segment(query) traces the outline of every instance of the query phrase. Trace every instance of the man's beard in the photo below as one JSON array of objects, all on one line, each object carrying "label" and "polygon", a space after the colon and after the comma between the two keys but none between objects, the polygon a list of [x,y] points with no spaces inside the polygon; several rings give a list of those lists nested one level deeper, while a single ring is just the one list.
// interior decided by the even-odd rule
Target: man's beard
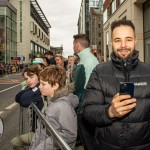
[{"label": "man's beard", "polygon": [[123,57],[119,55],[117,54],[119,53],[116,53],[113,49],[114,54],[115,52],[116,58],[121,59],[127,59],[132,57],[134,53],[135,50],[132,51],[131,48],[123,48],[121,49],[117,49],[117,52],[120,51],[125,50],[126,51],[130,51],[130,54],[126,55],[128,56]]}]

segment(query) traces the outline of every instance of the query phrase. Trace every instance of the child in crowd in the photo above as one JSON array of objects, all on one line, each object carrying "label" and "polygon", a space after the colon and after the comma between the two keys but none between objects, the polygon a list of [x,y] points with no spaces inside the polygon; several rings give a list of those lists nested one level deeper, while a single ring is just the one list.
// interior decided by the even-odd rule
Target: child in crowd
[{"label": "child in crowd", "polygon": [[[58,134],[65,140],[67,144],[69,144],[72,149],[76,148],[75,147],[76,140],[77,134],[77,118],[76,114],[74,110],[75,108],[78,104],[78,100],[77,96],[73,95],[73,90],[72,85],[68,84],[66,84],[66,72],[64,68],[57,66],[49,66],[44,69],[40,74],[40,85],[39,87],[42,94],[42,95],[47,96],[47,108],[42,110],[44,113],[46,120],[51,124],[53,128],[57,130]],[[35,135],[31,144],[30,149],[31,150],[49,150],[60,149],[58,145],[51,135],[47,135],[46,129],[38,122],[38,127],[35,133]]]},{"label": "child in crowd", "polygon": [[[39,75],[40,71],[38,67],[33,65],[28,68],[24,70],[22,74],[26,82],[26,87],[17,94],[15,99],[17,103],[18,103],[23,107],[27,107],[32,103],[30,102],[34,102],[39,109],[40,110],[42,109],[44,104],[43,105],[43,100],[41,96],[41,93],[39,89]],[[25,146],[30,145],[30,143],[34,134],[36,126],[35,112],[33,112],[31,121],[32,128],[29,133],[21,135],[17,137],[15,137],[11,140],[11,144],[12,144],[14,150],[25,150]]]}]

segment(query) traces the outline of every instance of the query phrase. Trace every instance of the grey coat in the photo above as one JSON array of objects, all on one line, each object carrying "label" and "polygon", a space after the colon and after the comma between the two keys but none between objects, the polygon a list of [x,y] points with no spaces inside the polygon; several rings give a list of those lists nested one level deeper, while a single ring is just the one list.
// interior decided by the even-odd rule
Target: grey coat
[{"label": "grey coat", "polygon": [[[55,130],[57,130],[58,134],[62,136],[62,137],[69,146],[73,149],[74,149],[77,135],[77,117],[75,112],[74,109],[78,104],[78,100],[77,96],[73,95],[69,88],[67,86],[59,91],[56,92],[53,98],[48,98],[48,106],[45,110],[44,107],[42,111],[45,115],[45,117],[50,124],[52,125]],[[58,144],[53,139],[51,135],[46,132],[46,130],[40,122],[38,120],[38,127],[36,131],[35,135],[31,143],[30,150],[54,150],[59,148]]]}]

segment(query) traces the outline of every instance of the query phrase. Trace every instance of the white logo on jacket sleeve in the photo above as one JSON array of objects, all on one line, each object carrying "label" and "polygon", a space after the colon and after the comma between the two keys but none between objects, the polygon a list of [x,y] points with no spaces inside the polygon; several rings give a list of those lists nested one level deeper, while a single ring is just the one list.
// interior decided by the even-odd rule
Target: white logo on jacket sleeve
[{"label": "white logo on jacket sleeve", "polygon": [[135,86],[147,86],[148,85],[147,82],[137,82],[139,83],[134,83]]}]

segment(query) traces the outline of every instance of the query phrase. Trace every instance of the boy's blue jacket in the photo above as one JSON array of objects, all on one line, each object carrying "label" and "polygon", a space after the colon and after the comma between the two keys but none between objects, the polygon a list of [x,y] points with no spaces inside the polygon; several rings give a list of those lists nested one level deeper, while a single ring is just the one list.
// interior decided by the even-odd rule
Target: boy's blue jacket
[{"label": "boy's blue jacket", "polygon": [[32,88],[26,88],[26,89],[21,91],[17,94],[15,98],[16,102],[20,104],[20,106],[24,107],[28,107],[31,103],[31,102],[35,102],[36,105],[39,109],[40,111],[43,107],[43,101],[41,95],[41,93],[38,87],[39,86],[39,82],[35,87],[36,88],[30,89]]},{"label": "boy's blue jacket", "polygon": [[[26,88],[26,89],[21,91],[17,94],[15,98],[16,102],[20,104],[20,106],[25,107],[29,107],[32,101],[33,102],[34,102],[36,106],[37,106],[40,111],[41,111],[44,105],[43,100],[41,96],[41,93],[39,89],[39,82],[33,89],[31,88]],[[37,117],[35,117],[35,113],[33,110],[33,113],[31,117],[32,118],[31,122],[32,126],[32,131],[34,132],[36,128],[35,119],[36,121]]]}]

